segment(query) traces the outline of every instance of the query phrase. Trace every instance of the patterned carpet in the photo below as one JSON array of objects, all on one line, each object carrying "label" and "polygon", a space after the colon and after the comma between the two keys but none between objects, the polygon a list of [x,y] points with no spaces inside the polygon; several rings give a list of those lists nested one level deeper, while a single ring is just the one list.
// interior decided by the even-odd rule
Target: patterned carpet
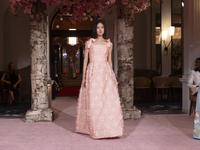
[{"label": "patterned carpet", "polygon": [[27,111],[28,110],[31,108],[31,103],[29,102],[23,102],[17,103],[15,101],[11,107],[9,104],[0,104],[0,118],[6,118],[11,119],[20,118],[24,118],[25,114]]},{"label": "patterned carpet", "polygon": [[181,109],[182,103],[181,99],[174,102],[170,102],[169,100],[160,100],[157,102],[151,102],[139,101],[135,101],[134,104],[137,108],[138,109],[142,111],[142,115],[151,115],[168,114],[186,114],[182,112],[182,107]]},{"label": "patterned carpet", "polygon": [[[171,102],[167,100],[160,100],[157,102],[139,101],[135,100],[134,104],[137,108],[138,109],[142,111],[142,115],[151,115],[170,114],[185,114],[181,111],[181,107],[182,103],[181,100],[175,101],[176,102]],[[0,104],[0,118],[6,118],[10,119],[15,118],[24,118],[26,112],[30,109],[31,105],[31,103],[29,102],[22,102],[20,103],[15,103],[11,106],[9,106],[9,104],[2,105],[4,104]],[[55,101],[56,103],[56,100],[52,100]],[[74,98],[77,99],[77,97]]]}]

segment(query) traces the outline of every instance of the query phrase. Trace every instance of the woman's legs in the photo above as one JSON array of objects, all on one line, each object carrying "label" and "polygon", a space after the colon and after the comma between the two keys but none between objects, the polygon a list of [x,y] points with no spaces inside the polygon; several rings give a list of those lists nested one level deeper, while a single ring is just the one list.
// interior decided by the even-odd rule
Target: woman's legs
[{"label": "woman's legs", "polygon": [[10,105],[12,105],[12,101],[14,101],[14,96],[13,91],[9,91],[10,93],[10,97],[11,95],[10,100]]}]

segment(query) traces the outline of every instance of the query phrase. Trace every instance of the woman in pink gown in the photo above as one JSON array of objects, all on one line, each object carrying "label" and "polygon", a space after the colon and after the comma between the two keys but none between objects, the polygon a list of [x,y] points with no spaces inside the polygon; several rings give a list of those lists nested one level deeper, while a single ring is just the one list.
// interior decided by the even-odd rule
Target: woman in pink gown
[{"label": "woman in pink gown", "polygon": [[[97,21],[94,26],[93,31],[93,36],[95,37],[86,42],[84,63],[83,70],[83,77],[82,84],[80,89],[77,108],[76,121],[76,132],[85,134],[89,134],[93,139],[105,138],[118,137],[123,135],[124,127],[122,112],[118,90],[117,81],[114,73],[112,69],[112,62],[111,58],[112,50],[112,44],[109,39],[107,41],[102,37],[105,35],[103,22]],[[88,58],[88,54],[90,61],[87,67]]]}]

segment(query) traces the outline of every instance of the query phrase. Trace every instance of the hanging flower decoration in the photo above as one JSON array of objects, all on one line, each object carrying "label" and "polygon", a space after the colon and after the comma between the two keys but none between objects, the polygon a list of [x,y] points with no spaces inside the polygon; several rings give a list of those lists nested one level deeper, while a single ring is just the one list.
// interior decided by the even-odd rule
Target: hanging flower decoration
[{"label": "hanging flower decoration", "polygon": [[[133,5],[134,9],[134,12],[137,13],[142,12],[142,11],[147,9],[150,5],[150,2],[151,0],[133,0],[134,1],[134,7]],[[132,5],[131,1],[133,1],[131,0],[121,0],[122,4],[126,5],[127,9],[129,9]],[[160,0],[152,0],[155,1],[157,2],[160,3]]]},{"label": "hanging flower decoration", "polygon": [[[29,14],[31,14],[31,9],[33,5],[33,3],[36,3],[40,1],[48,6],[53,5],[54,5],[56,9],[60,9],[60,10],[63,14],[67,14],[71,16],[70,20],[73,24],[77,21],[83,21],[88,19],[93,20],[92,16],[100,18],[98,19],[103,19],[104,16],[106,12],[106,9],[116,6],[116,0],[6,0],[10,2],[10,8],[13,14],[17,16],[17,10],[22,9],[24,9],[24,13]],[[150,6],[150,0],[133,0],[134,2],[134,9],[136,13],[144,10],[148,7]],[[129,8],[131,7],[131,0],[121,0],[121,2]],[[158,2],[161,0],[152,0]]]}]

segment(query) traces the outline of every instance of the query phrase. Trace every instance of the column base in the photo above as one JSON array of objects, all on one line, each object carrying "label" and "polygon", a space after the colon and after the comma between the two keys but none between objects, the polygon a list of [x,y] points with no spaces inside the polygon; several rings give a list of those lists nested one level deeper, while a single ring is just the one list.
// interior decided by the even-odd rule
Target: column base
[{"label": "column base", "polygon": [[31,110],[31,109],[26,112],[25,118],[25,122],[40,122],[45,121],[52,122],[53,120],[53,110],[50,108],[46,109]]},{"label": "column base", "polygon": [[137,109],[136,109],[135,105],[133,109],[124,109],[123,112],[123,116],[124,120],[130,119],[139,120],[141,119],[141,111]]}]

